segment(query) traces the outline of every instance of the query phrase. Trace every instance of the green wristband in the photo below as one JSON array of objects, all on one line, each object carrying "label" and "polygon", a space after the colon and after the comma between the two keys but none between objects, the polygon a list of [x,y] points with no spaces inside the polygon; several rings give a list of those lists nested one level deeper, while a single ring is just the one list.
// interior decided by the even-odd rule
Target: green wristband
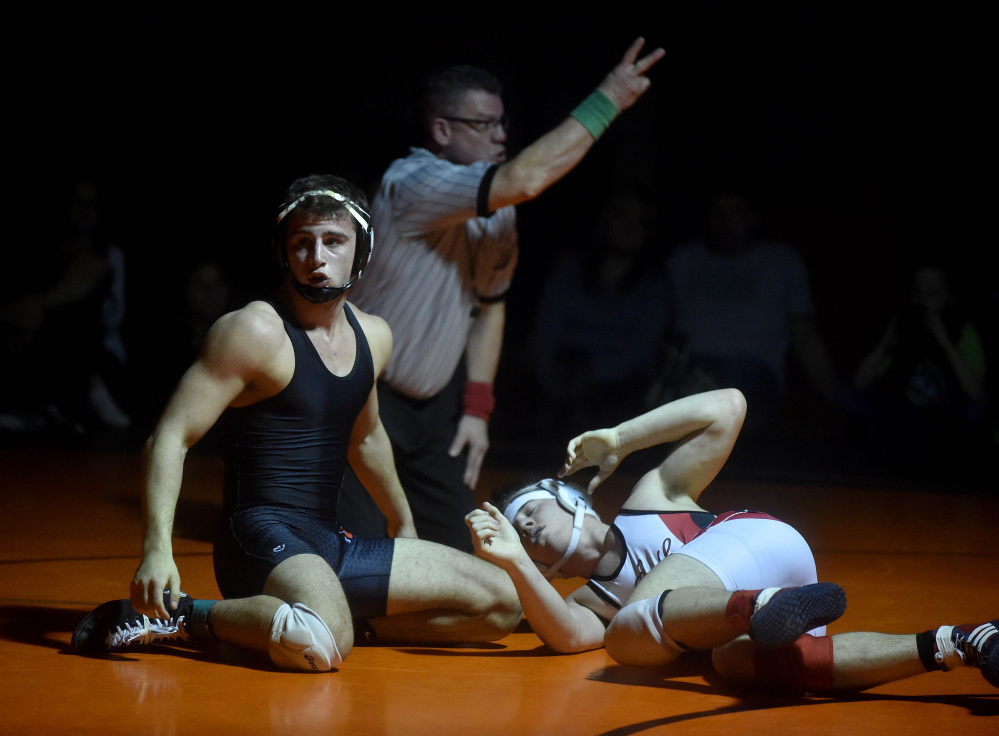
[{"label": "green wristband", "polygon": [[604,133],[611,123],[621,112],[616,106],[602,91],[598,89],[593,91],[590,95],[571,112],[571,116],[583,125],[596,141]]}]

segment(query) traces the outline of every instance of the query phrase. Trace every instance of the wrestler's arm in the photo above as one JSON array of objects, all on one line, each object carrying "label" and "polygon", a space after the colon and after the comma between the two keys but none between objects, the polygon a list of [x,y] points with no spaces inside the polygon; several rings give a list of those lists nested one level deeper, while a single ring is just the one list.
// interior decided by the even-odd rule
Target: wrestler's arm
[{"label": "wrestler's arm", "polygon": [[[481,304],[480,312],[473,324],[466,347],[465,357],[467,372],[467,381],[492,384],[496,376],[502,345],[505,322],[505,304],[501,301]],[[455,437],[449,450],[451,456],[456,457],[467,444],[468,454],[463,480],[465,484],[474,489],[478,479],[484,457],[489,447],[487,419],[465,413],[459,421]]]},{"label": "wrestler's arm", "polygon": [[[492,212],[504,206],[517,204],[535,198],[570,171],[579,163],[594,144],[595,138],[575,117],[570,117],[528,146],[511,160],[499,166],[490,189],[489,206]],[[645,41],[639,37],[627,50],[622,59],[597,87],[620,112],[629,108],[644,94],[652,83],[644,74],[666,53],[660,47],[639,60],[638,55]]]},{"label": "wrestler's arm", "polygon": [[466,522],[470,529],[476,554],[507,572],[516,589],[525,615],[533,630],[546,645],[559,653],[570,653],[590,650],[603,646],[605,625],[595,613],[572,596],[565,600],[528,556],[516,531],[507,519],[491,504],[485,503],[482,509],[475,509],[466,516]]},{"label": "wrestler's arm", "polygon": [[685,502],[696,502],[700,494],[723,467],[741,430],[746,410],[745,398],[737,389],[720,389],[683,398],[663,405],[612,428],[587,432],[570,441],[561,475],[567,475],[585,467],[597,466],[598,470],[588,485],[591,491],[611,474],[621,461],[632,452],[661,444],[672,444],[669,454],[659,466],[642,477],[623,506],[627,508],[655,508],[663,502],[681,505]]},{"label": "wrestler's arm", "polygon": [[181,587],[180,575],[172,553],[172,534],[176,507],[182,483],[183,467],[187,452],[214,424],[225,409],[239,397],[257,390],[266,375],[272,372],[276,357],[286,337],[280,319],[269,306],[257,302],[220,318],[209,330],[198,358],[182,377],[153,432],[145,444],[143,456],[144,491],[142,496],[144,529],[142,559],[130,586],[131,603],[141,613],[162,618],[167,615],[163,602],[163,589],[170,589],[172,608],[178,604]]},{"label": "wrestler's arm", "polygon": [[[387,520],[387,529],[391,537],[417,538],[417,534],[411,510],[396,471],[391,443],[379,416],[377,390],[373,386],[367,401],[356,421],[352,431],[347,459],[358,478]],[[352,308],[367,338],[374,364],[375,376],[380,375],[391,354],[392,338],[390,329],[384,320]]]}]

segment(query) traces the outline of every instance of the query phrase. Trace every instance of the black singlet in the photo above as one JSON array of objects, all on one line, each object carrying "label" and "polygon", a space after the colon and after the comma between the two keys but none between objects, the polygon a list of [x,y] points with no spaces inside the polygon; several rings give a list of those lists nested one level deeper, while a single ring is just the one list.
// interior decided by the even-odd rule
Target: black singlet
[{"label": "black singlet", "polygon": [[290,383],[275,396],[245,407],[227,409],[223,415],[227,432],[224,484],[224,507],[227,515],[248,507],[265,504],[316,512],[334,518],[347,461],[347,450],[353,426],[373,387],[374,367],[367,340],[349,306],[344,305],[345,314],[357,340],[354,365],[346,376],[336,376],[328,370],[307,335],[286,307],[279,302],[270,302],[282,319],[294,349],[295,369]]}]

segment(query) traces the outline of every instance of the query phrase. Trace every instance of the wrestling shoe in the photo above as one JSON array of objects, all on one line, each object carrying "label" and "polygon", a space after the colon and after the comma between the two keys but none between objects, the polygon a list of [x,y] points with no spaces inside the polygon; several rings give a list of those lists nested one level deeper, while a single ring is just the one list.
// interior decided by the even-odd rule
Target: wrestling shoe
[{"label": "wrestling shoe", "polygon": [[999,619],[981,624],[967,624],[956,626],[942,626],[936,630],[936,652],[934,657],[943,670],[950,670],[961,665],[979,668],[987,682],[995,687],[999,687]]},{"label": "wrestling shoe", "polygon": [[755,609],[749,620],[749,637],[762,647],[779,647],[791,644],[803,634],[817,627],[825,625],[839,618],[846,610],[846,596],[842,588],[834,583],[817,583],[793,588],[766,588],[757,595]]},{"label": "wrestling shoe", "polygon": [[[191,639],[186,629],[186,622],[190,617],[194,601],[182,592],[178,608],[166,619],[151,619],[135,610],[127,599],[111,601],[102,604],[84,617],[74,630],[71,643],[82,654],[88,656],[101,656],[152,643]],[[169,612],[169,590],[163,592],[165,604]]]}]

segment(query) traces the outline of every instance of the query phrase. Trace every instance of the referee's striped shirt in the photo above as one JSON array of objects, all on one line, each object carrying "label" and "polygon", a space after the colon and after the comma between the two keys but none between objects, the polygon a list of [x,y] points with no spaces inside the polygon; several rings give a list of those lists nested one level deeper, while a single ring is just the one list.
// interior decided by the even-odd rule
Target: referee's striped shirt
[{"label": "referee's striped shirt", "polygon": [[449,381],[462,358],[478,302],[501,297],[510,286],[518,255],[515,209],[507,206],[486,217],[480,216],[480,188],[483,201],[488,197],[488,180],[495,165],[485,161],[462,167],[441,159],[424,149],[414,148],[408,157],[394,161],[384,175],[372,207],[375,249],[364,275],[351,290],[350,300],[363,310],[385,318],[393,331],[393,353],[382,378],[395,390],[417,399],[436,395]]}]

